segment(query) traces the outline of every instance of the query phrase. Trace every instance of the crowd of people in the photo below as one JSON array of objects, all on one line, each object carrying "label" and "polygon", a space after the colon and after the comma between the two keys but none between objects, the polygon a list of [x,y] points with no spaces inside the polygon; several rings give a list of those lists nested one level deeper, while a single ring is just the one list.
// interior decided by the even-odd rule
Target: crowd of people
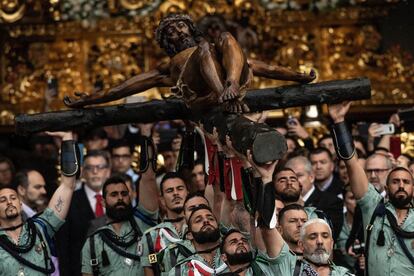
[{"label": "crowd of people", "polygon": [[[221,142],[216,133],[210,135],[195,125],[178,121],[128,125],[120,136],[101,128],[92,130],[82,135],[70,132],[47,133],[33,137],[32,152],[25,159],[47,152],[37,163],[18,159],[24,155],[16,149],[8,148],[0,159],[0,253],[4,260],[0,265],[0,275],[310,275],[411,275],[414,271],[413,211],[412,206],[414,164],[409,156],[394,157],[389,151],[389,135],[377,137],[373,123],[367,137],[353,136],[344,121],[349,102],[329,106],[332,127],[329,134],[316,141],[296,118],[277,130],[287,136],[288,150],[283,159],[257,165],[251,152],[241,153],[234,149],[229,139]],[[265,121],[263,114],[247,115],[252,120]],[[60,176],[55,172],[47,175],[51,167],[60,171]],[[55,165],[39,166],[42,160]],[[57,186],[49,185],[50,180],[59,182]],[[370,147],[365,141],[376,141]]]}]

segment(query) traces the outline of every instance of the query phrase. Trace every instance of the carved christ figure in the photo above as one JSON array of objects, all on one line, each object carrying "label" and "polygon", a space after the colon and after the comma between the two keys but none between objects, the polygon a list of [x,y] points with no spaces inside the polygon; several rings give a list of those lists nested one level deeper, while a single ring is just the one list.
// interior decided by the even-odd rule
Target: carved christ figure
[{"label": "carved christ figure", "polygon": [[155,69],[142,73],[107,91],[102,90],[89,95],[85,93],[75,93],[75,98],[65,97],[64,102],[68,107],[79,107],[112,101],[156,87],[170,87],[175,95],[182,98],[190,108],[206,108],[219,104],[224,104],[225,110],[234,113],[248,112],[249,110],[242,100],[251,82],[253,76],[265,77],[272,79],[294,81],[302,83],[308,83],[315,79],[315,74],[313,70],[308,74],[297,72],[275,65],[269,65],[261,61],[246,58],[239,44],[229,32],[223,32],[213,44],[204,39],[192,20],[187,14],[170,14],[161,20],[156,32],[156,40],[170,57],[170,62],[161,64]]}]

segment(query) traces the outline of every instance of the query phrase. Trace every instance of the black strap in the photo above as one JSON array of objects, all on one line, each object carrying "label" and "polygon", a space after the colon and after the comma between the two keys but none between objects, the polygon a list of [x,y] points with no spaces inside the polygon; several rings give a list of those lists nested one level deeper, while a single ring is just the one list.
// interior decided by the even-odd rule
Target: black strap
[{"label": "black strap", "polygon": [[[136,207],[135,206],[133,213],[134,211],[134,216],[136,217],[149,226],[153,227],[157,225],[157,223],[148,216],[144,214]],[[137,224],[139,232],[141,233],[140,236],[142,236],[142,232],[139,227]]]},{"label": "black strap", "polygon": [[367,234],[366,238],[365,263],[366,263],[365,270],[365,274],[368,275],[369,275],[368,266],[369,251],[370,245],[370,241],[373,225],[373,224],[375,220],[378,216],[384,217],[385,213],[385,206],[382,200],[381,200],[374,211],[369,224],[368,224],[366,228]]},{"label": "black strap", "polygon": [[90,259],[90,264],[92,268],[93,276],[99,276],[99,262],[96,256],[95,245],[95,237],[93,234],[89,239],[90,250],[91,260]]},{"label": "black strap", "polygon": [[294,270],[293,276],[299,276],[302,262],[301,261],[300,259],[297,259]]},{"label": "black strap", "polygon": [[195,254],[184,246],[180,244],[177,244],[178,252],[183,256],[185,257],[183,258],[187,258]]},{"label": "black strap", "polygon": [[[148,247],[148,251],[149,253],[148,258],[150,258],[150,255],[157,256],[154,254],[156,254],[154,246],[150,232],[149,232],[145,234],[146,238],[146,239]],[[151,266],[155,275],[160,275],[160,269],[157,258],[156,260],[155,258],[155,262],[151,262],[150,260]]]},{"label": "black strap", "polygon": [[[140,260],[140,256],[127,252],[127,251],[120,248],[109,239],[108,236],[106,236],[104,231],[101,231],[100,234],[101,237],[105,244],[106,244],[114,251],[118,254],[124,257],[139,261]],[[135,242],[139,242],[139,239],[138,241]]]},{"label": "black strap", "polygon": [[[48,265],[49,262],[51,267],[50,271],[51,270],[53,270],[49,273],[53,273],[55,271],[55,267],[54,264],[51,259],[49,255],[49,253],[46,247],[47,244],[44,239],[42,234],[40,233],[39,232],[39,236],[44,255],[45,268],[47,269]],[[46,231],[45,229],[45,234],[48,235]]]},{"label": "black strap", "polygon": [[412,254],[410,252],[402,238],[398,235],[396,235],[398,241],[403,251],[414,267],[414,258]]},{"label": "black strap", "polygon": [[[11,248],[4,242],[0,239],[0,247],[1,247],[20,263],[36,271],[46,274],[50,274],[54,272],[55,268],[53,263],[50,259],[49,255],[47,251],[47,245],[44,240],[42,235],[36,227],[35,228],[34,236],[35,234],[34,242],[36,239],[36,235],[38,235],[40,240],[42,249],[43,251],[45,262],[45,267],[41,267],[25,259],[19,254]],[[50,262],[50,268],[47,267]]]},{"label": "black strap", "polygon": [[170,261],[171,267],[174,267],[177,263],[177,257],[178,253],[176,254],[177,253],[173,250],[170,250]]},{"label": "black strap", "polygon": [[181,265],[176,266],[174,267],[175,271],[175,276],[181,276]]},{"label": "black strap", "polygon": [[[414,266],[414,258],[407,247],[403,239],[405,237],[401,235],[401,231],[405,233],[406,234],[411,234],[413,233],[408,233],[400,228],[398,225],[396,220],[393,214],[387,209],[385,210],[386,214],[389,221],[391,225],[391,228],[394,232],[400,245],[400,246],[407,257]],[[396,230],[398,229],[399,231]]]}]

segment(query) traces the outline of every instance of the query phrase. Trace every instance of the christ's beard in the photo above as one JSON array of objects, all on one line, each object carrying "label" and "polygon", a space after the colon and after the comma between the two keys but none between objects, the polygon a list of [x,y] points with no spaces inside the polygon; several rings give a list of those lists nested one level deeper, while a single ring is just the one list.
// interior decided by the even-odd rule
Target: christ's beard
[{"label": "christ's beard", "polygon": [[182,35],[181,35],[178,43],[171,43],[170,48],[171,46],[171,50],[175,53],[172,55],[175,55],[186,49],[197,46],[197,44],[193,37],[190,35],[184,34]]}]

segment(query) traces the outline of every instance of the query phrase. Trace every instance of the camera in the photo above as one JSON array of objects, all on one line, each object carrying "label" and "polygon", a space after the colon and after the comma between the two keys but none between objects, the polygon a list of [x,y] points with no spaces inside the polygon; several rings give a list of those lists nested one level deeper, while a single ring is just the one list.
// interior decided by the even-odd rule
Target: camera
[{"label": "camera", "polygon": [[362,244],[355,244],[352,246],[353,252],[357,255],[359,255],[364,254],[365,250],[365,243],[360,243]]}]

